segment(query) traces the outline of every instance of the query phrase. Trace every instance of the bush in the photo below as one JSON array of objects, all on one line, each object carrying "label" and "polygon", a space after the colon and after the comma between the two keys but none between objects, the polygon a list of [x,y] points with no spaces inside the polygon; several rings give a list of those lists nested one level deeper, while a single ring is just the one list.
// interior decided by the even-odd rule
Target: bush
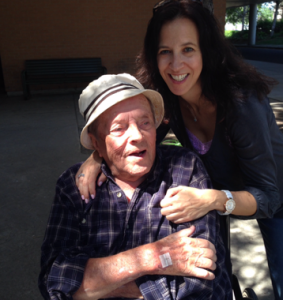
[{"label": "bush", "polygon": [[247,40],[248,38],[249,32],[248,30],[244,30],[242,31],[230,31],[226,34],[225,32],[225,37],[226,35],[227,39],[237,41],[243,40]]},{"label": "bush", "polygon": [[281,32],[283,35],[283,19],[282,18],[279,22],[277,19],[275,30],[275,33],[277,33]]},{"label": "bush", "polygon": [[270,20],[258,20],[257,23],[257,32],[264,32],[268,34],[271,32],[272,26],[272,22],[274,21]]},{"label": "bush", "polygon": [[[260,32],[264,32],[268,34],[270,34],[272,28],[273,20],[258,20],[257,25],[257,33]],[[277,20],[275,28],[275,33],[283,32],[283,19],[282,19],[279,21]]]},{"label": "bush", "polygon": [[256,40],[263,40],[270,37],[270,33],[265,32],[261,31],[257,31],[256,36]]}]

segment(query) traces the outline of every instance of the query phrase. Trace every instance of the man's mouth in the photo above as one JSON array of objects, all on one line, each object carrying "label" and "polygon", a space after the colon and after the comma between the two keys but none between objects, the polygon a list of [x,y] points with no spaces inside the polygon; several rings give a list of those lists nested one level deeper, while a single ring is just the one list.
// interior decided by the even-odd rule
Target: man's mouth
[{"label": "man's mouth", "polygon": [[189,76],[189,74],[175,75],[170,74],[170,77],[176,81],[180,82],[184,80],[185,78]]},{"label": "man's mouth", "polygon": [[135,152],[132,153],[128,156],[142,157],[145,155],[146,151],[147,150],[141,150],[143,151]]}]

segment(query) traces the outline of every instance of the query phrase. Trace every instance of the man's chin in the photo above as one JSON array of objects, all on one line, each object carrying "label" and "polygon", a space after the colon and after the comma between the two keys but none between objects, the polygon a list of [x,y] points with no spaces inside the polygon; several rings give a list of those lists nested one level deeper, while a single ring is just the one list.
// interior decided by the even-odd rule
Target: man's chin
[{"label": "man's chin", "polygon": [[125,167],[123,174],[121,173],[119,177],[123,180],[125,181],[132,182],[143,179],[145,177],[146,177],[149,172],[152,169],[146,166],[140,166],[137,164],[134,165],[130,166],[128,165],[126,169]]}]

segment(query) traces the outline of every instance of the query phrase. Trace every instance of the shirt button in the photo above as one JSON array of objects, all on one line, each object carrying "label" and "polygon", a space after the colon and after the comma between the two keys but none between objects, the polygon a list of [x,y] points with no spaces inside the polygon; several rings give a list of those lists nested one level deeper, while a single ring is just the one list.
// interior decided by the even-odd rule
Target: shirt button
[{"label": "shirt button", "polygon": [[120,192],[119,193],[118,191],[117,196],[119,199],[122,195],[122,193]]},{"label": "shirt button", "polygon": [[85,224],[86,223],[86,219],[85,218],[82,220],[82,224]]}]

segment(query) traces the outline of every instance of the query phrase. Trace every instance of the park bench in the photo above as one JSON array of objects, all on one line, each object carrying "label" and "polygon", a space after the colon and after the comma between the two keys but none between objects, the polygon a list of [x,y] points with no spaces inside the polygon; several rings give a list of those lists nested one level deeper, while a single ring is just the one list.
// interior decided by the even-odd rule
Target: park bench
[{"label": "park bench", "polygon": [[65,59],[56,59],[34,60],[29,60],[25,61],[25,68],[22,72],[22,85],[23,89],[24,99],[30,99],[30,85],[40,85],[68,83],[83,83],[92,81],[102,75],[107,73],[107,69],[103,66],[102,67],[101,58],[87,58]]}]

